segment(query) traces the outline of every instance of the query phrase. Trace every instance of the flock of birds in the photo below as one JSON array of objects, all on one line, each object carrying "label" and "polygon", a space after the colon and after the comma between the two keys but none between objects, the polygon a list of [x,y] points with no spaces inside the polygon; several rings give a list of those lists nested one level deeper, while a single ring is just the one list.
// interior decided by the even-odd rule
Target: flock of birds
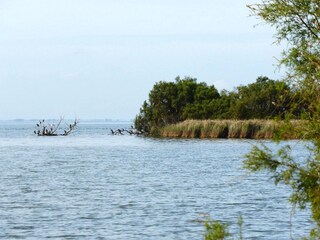
[{"label": "flock of birds", "polygon": [[[62,119],[61,118],[57,125],[48,123],[45,123],[45,120],[40,120],[36,125],[37,130],[34,130],[34,134],[38,135],[39,136],[65,136],[69,135],[72,131],[76,129],[78,122],[77,120],[73,121],[75,122],[66,126],[68,127],[62,132],[64,133],[58,133],[59,128],[62,121]],[[114,135],[123,135],[127,134],[132,135],[142,135],[145,133],[136,129],[135,129],[132,124],[130,128],[124,128],[110,129],[111,134]]]},{"label": "flock of birds", "polygon": [[133,135],[142,135],[145,133],[142,131],[140,131],[136,129],[131,125],[131,128],[127,129],[124,128],[110,129],[111,134],[114,135],[122,135],[126,134]]},{"label": "flock of birds", "polygon": [[73,124],[68,124],[66,130],[65,128],[64,132],[59,134],[57,131],[59,130],[60,125],[62,121],[62,119],[61,118],[57,125],[48,123],[45,123],[45,120],[39,121],[36,125],[37,130],[34,130],[34,134],[38,135],[39,136],[66,136],[70,134],[73,130],[75,130],[78,123],[78,122],[76,119]]}]

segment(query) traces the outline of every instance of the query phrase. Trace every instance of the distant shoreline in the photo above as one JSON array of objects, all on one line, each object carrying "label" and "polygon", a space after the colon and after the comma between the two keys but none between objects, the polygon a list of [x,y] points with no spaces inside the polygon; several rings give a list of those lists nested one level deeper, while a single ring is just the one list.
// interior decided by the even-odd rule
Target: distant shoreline
[{"label": "distant shoreline", "polygon": [[[79,120],[81,123],[88,122],[99,122],[103,123],[124,122],[133,123],[134,120],[132,119],[81,119]],[[46,121],[50,121],[54,122],[55,121],[59,121],[59,119],[57,118],[34,118],[26,119],[20,118],[22,119],[0,119],[0,122],[37,122],[41,119],[45,119]],[[69,118],[64,118],[65,121],[73,120],[75,119]]]},{"label": "distant shoreline", "polygon": [[293,120],[287,123],[283,121],[269,120],[259,120],[255,119],[253,120],[187,120],[179,123],[166,126],[159,130],[159,136],[166,138],[192,138],[215,139],[221,138],[238,139],[270,139],[277,138],[286,140],[293,139],[298,139],[297,129],[301,128],[303,125],[303,120]]}]

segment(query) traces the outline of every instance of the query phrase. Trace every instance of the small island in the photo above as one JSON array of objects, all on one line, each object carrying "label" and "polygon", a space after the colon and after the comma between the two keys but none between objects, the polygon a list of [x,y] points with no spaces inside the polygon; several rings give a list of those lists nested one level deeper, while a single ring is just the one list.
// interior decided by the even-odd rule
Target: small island
[{"label": "small island", "polygon": [[159,137],[192,138],[238,138],[261,139],[271,139],[277,137],[283,139],[294,139],[299,138],[298,130],[304,126],[304,116],[308,111],[309,102],[303,98],[302,92],[291,86],[285,81],[278,81],[269,79],[268,77],[260,76],[251,84],[238,86],[232,91],[223,90],[219,93],[214,85],[210,86],[203,82],[198,83],[196,78],[186,77],[182,79],[178,76],[174,82],[167,82],[161,81],[155,84],[149,94],[149,99],[143,103],[139,113],[135,119],[135,128],[149,136]]}]

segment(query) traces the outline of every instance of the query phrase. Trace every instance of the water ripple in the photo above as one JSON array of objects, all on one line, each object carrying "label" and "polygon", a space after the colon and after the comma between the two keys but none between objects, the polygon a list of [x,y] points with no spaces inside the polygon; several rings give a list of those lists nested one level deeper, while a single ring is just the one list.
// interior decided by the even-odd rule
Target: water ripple
[{"label": "water ripple", "polygon": [[[248,152],[255,141],[227,140],[175,140],[153,139],[125,136],[113,136],[100,132],[111,126],[106,126],[85,124],[78,133],[69,137],[43,138],[33,136],[29,126],[15,124],[12,128],[8,124],[0,127],[0,238],[11,239],[41,239],[46,238],[63,239],[201,239],[204,234],[203,222],[197,221],[200,213],[207,213],[216,219],[222,219],[230,223],[235,222],[240,212],[244,218],[244,239],[290,239],[290,225],[293,224],[293,237],[298,238],[308,233],[310,216],[308,212],[298,212],[294,218],[290,220],[291,208],[287,201],[290,191],[283,185],[275,187],[268,175],[262,173],[249,175],[242,169],[242,156]],[[298,147],[297,156],[304,155],[301,145],[294,143]],[[274,147],[272,142],[266,142],[270,147]],[[231,227],[232,232],[237,231],[236,227]]]}]

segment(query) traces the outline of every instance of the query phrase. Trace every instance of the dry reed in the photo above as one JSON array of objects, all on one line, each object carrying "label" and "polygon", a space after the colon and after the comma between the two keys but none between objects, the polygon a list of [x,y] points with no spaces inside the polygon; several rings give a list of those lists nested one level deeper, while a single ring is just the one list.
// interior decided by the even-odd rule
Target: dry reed
[{"label": "dry reed", "polygon": [[181,138],[235,138],[258,139],[272,139],[278,134],[284,139],[297,139],[294,129],[302,125],[302,121],[295,120],[290,122],[290,124],[292,127],[291,131],[284,133],[279,134],[281,130],[285,124],[283,121],[269,120],[259,120],[253,119],[255,120],[188,120],[175,124],[166,126],[160,129],[160,137]]}]

